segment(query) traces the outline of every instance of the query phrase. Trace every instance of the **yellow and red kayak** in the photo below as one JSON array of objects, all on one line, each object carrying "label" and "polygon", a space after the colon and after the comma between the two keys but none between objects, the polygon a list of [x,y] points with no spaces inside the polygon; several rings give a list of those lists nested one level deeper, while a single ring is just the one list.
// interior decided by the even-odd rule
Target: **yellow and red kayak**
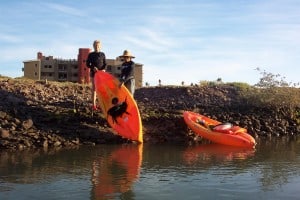
[{"label": "yellow and red kayak", "polygon": [[214,143],[234,146],[247,147],[254,147],[256,144],[255,139],[251,135],[247,133],[247,130],[238,126],[234,126],[230,124],[223,124],[220,122],[212,119],[200,114],[189,111],[185,111],[183,114],[184,119],[188,127],[197,134],[208,140],[212,141]]},{"label": "yellow and red kayak", "polygon": [[98,99],[98,101],[103,113],[109,124],[119,135],[125,138],[142,143],[143,143],[142,123],[138,107],[135,100],[131,94],[123,84],[120,88],[120,81],[112,75],[106,72],[102,71],[97,71],[94,78],[95,83],[95,87]]}]

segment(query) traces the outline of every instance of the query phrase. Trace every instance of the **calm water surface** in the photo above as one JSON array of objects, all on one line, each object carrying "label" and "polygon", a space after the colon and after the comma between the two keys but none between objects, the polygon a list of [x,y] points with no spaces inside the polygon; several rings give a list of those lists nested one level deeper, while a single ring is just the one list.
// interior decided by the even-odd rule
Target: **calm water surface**
[{"label": "calm water surface", "polygon": [[171,145],[103,145],[92,147],[82,147],[75,149],[63,150],[33,151],[14,153],[0,151],[0,199],[110,199],[187,199],[275,199],[300,199],[299,191],[300,181],[300,139],[293,139],[279,139],[259,142],[255,149],[236,148],[212,144],[191,147]]}]

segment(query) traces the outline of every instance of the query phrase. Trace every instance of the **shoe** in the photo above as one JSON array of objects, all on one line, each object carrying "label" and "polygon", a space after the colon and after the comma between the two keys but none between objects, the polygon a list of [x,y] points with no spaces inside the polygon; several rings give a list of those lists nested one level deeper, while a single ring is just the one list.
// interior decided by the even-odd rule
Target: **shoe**
[{"label": "shoe", "polygon": [[92,108],[92,110],[97,111],[95,110],[99,110],[98,109],[96,105],[93,105]]},{"label": "shoe", "polygon": [[101,107],[97,106],[98,105],[93,105],[92,108],[93,111],[97,111],[102,112]]}]

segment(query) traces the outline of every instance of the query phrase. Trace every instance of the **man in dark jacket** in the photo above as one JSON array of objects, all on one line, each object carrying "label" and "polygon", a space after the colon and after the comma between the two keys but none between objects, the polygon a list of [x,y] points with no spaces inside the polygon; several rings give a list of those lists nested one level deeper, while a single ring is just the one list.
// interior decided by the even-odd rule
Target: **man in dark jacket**
[{"label": "man in dark jacket", "polygon": [[96,95],[94,79],[95,73],[99,70],[103,70],[104,72],[106,65],[106,57],[104,53],[100,51],[101,47],[101,44],[99,40],[95,40],[93,44],[94,51],[89,54],[86,63],[87,67],[90,68],[90,74],[92,85],[92,108],[93,110],[97,110],[96,101]]}]

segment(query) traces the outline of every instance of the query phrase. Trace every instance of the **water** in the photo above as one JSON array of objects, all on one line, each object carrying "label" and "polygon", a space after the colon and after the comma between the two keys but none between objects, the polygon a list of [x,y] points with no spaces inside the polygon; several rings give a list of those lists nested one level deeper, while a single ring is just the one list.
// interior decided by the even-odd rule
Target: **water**
[{"label": "water", "polygon": [[0,199],[105,199],[192,199],[299,199],[300,171],[300,139],[279,139],[271,141],[260,141],[255,149],[235,148],[212,144],[193,147],[170,145],[103,145],[64,150],[44,150],[13,153],[1,151],[0,156]]}]

